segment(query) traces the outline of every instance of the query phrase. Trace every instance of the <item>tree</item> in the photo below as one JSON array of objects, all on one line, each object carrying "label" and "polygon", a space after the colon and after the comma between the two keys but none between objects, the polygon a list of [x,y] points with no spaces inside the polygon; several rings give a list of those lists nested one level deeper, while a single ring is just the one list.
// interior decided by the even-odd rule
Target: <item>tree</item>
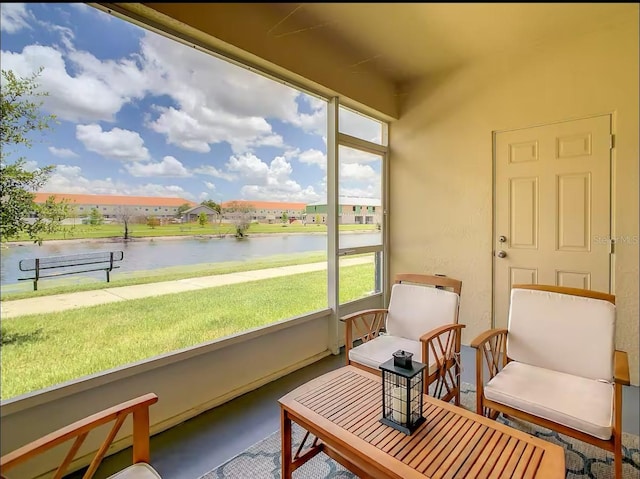
[{"label": "tree", "polygon": [[255,207],[251,204],[237,201],[231,201],[224,210],[225,214],[230,220],[234,226],[236,231],[235,236],[239,238],[243,238],[250,226]]},{"label": "tree", "polygon": [[91,226],[95,226],[102,225],[104,222],[104,218],[102,214],[98,209],[94,207],[94,208],[91,209],[89,217],[89,223]]},{"label": "tree", "polygon": [[221,205],[212,200],[208,199],[209,200],[205,200],[200,204],[206,206],[215,211],[219,214],[221,214]]},{"label": "tree", "polygon": [[191,208],[191,206],[189,203],[185,203],[183,204],[177,208],[176,216],[177,218],[181,218],[185,212]]},{"label": "tree", "polygon": [[130,206],[121,205],[116,207],[115,211],[116,219],[121,223],[122,223],[124,228],[123,237],[124,240],[130,240],[129,233],[130,235],[129,227],[133,219],[135,213],[134,208]]},{"label": "tree", "polygon": [[201,227],[203,227],[206,225],[207,221],[207,214],[204,212],[200,212],[198,217],[198,221]]},{"label": "tree", "polygon": [[209,199],[202,201],[200,204],[206,206],[213,210],[217,213],[218,225],[220,226],[222,222],[222,209],[221,205],[210,199]]},{"label": "tree", "polygon": [[50,123],[56,120],[54,115],[45,115],[40,112],[41,103],[33,100],[48,94],[37,90],[36,79],[41,70],[26,78],[20,78],[10,70],[1,70],[2,79],[0,117],[0,236],[3,242],[25,232],[35,243],[42,244],[42,235],[56,231],[61,228],[61,222],[68,213],[68,204],[64,201],[57,201],[51,196],[42,204],[35,204],[35,192],[44,185],[56,167],[52,165],[29,170],[24,157],[19,157],[13,161],[9,161],[16,148],[30,148],[32,144],[31,134],[50,129]]},{"label": "tree", "polygon": [[288,220],[288,216],[286,212],[283,212],[281,216],[281,220],[284,225],[286,225]]},{"label": "tree", "polygon": [[149,216],[147,219],[147,225],[153,229],[161,224],[160,219],[156,216]]}]

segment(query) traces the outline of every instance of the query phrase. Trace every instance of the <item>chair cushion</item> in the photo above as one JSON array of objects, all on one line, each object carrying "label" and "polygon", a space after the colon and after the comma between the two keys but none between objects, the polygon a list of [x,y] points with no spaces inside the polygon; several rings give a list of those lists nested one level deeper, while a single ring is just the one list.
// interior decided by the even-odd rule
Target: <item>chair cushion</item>
[{"label": "chair cushion", "polygon": [[485,398],[569,427],[604,440],[610,439],[612,432],[613,384],[567,374],[512,361],[505,366],[484,388]]},{"label": "chair cushion", "polygon": [[507,353],[510,358],[518,362],[592,379],[612,380],[615,332],[615,306],[608,301],[550,292],[515,288],[511,292],[507,345]]},{"label": "chair cushion", "polygon": [[[349,350],[349,360],[369,367],[377,370],[380,364],[391,359],[394,352],[401,350],[407,351],[414,354],[413,359],[422,362],[422,346],[420,341],[415,341],[404,338],[387,335],[381,335],[354,348]],[[436,366],[435,361],[433,361],[429,368],[429,374],[434,373]]]},{"label": "chair cushion", "polygon": [[109,477],[108,479],[161,479],[161,477],[153,467],[146,463],[138,463],[128,467]]},{"label": "chair cushion", "polygon": [[423,334],[443,325],[456,323],[459,297],[456,293],[431,287],[411,284],[399,283],[393,284],[386,322],[386,331],[390,335],[418,341]]}]

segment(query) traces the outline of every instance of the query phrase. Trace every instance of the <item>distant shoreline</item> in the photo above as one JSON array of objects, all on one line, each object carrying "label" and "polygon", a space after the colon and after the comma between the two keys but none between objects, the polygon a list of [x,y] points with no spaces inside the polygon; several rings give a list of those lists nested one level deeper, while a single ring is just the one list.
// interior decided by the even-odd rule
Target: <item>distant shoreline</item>
[{"label": "distant shoreline", "polygon": [[[156,236],[143,236],[130,238],[126,242],[174,240],[191,239],[216,239],[235,238],[234,234],[226,234],[222,235],[212,234],[204,234],[200,235],[178,235]],[[77,238],[46,240],[42,244],[64,244],[87,243],[123,243],[126,241],[121,237],[109,237],[105,238]],[[277,236],[300,235],[326,235],[326,232],[316,232],[311,231],[307,232],[293,232],[271,233],[258,233],[245,235],[247,239],[254,237]],[[20,247],[33,245],[34,241],[16,241],[3,243],[3,247]],[[366,230],[364,231],[344,231],[339,234],[369,234],[373,231]]]}]

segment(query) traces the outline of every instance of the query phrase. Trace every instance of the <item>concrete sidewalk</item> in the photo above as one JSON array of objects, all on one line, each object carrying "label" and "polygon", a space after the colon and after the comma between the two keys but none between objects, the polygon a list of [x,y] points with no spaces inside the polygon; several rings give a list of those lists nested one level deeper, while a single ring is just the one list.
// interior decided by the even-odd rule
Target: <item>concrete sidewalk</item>
[{"label": "concrete sidewalk", "polygon": [[[314,263],[249,271],[219,275],[192,278],[137,285],[108,288],[89,291],[45,296],[9,301],[0,301],[0,314],[3,319],[32,314],[41,314],[109,303],[182,292],[279,277],[295,274],[326,270],[327,262]],[[341,266],[349,266],[373,262],[370,257],[350,258],[341,260]]]}]

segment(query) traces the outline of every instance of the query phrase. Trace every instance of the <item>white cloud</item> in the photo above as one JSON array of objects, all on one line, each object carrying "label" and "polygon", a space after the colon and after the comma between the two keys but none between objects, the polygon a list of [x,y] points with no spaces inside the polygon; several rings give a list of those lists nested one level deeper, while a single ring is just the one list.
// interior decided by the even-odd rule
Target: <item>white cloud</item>
[{"label": "white cloud", "polygon": [[380,189],[371,185],[363,188],[350,187],[350,188],[341,187],[340,191],[340,195],[349,197],[372,198],[380,199]]},{"label": "white cloud", "polygon": [[355,164],[342,164],[340,168],[340,181],[348,181],[350,180],[354,181],[373,182],[379,185],[380,179],[379,175],[374,170],[371,166],[353,163]]},{"label": "white cloud", "polygon": [[234,152],[241,153],[251,148],[264,145],[269,146],[283,146],[282,137],[273,133],[270,125],[264,118],[256,117],[238,117],[223,111],[216,112],[205,107],[200,108],[190,113],[186,110],[178,110],[172,107],[166,108],[158,106],[157,110],[161,112],[158,118],[154,121],[148,122],[147,126],[156,132],[164,134],[169,144],[174,144],[188,150],[204,153],[210,152],[210,144],[228,142]]},{"label": "white cloud", "polygon": [[224,61],[148,32],[143,39],[141,49],[145,72],[148,76],[151,92],[156,95],[169,95],[176,103],[175,107],[158,109],[159,115],[147,123],[155,131],[166,135],[167,142],[192,151],[210,152],[210,145],[224,141],[230,144],[234,153],[239,154],[261,146],[284,147],[282,136],[273,133],[269,120],[273,118],[296,125],[315,125],[316,118],[300,118],[296,98],[301,94],[294,89]]},{"label": "white cloud", "polygon": [[79,156],[78,154],[71,150],[66,148],[58,148],[51,146],[49,147],[48,148],[49,152],[53,155],[60,158],[75,158]]},{"label": "white cloud", "polygon": [[[172,106],[156,108],[154,116],[148,119],[147,127],[166,136],[167,142],[191,151],[208,152],[212,143],[229,142],[234,153],[242,153],[260,146],[285,147],[282,137],[273,131],[268,119],[277,119],[311,131],[326,132],[326,103],[273,80],[147,31],[141,40],[140,53],[116,60],[97,59],[92,53],[76,50],[73,44],[73,33],[69,28],[40,21],[45,28],[56,30],[62,37],[63,47],[28,45],[20,52],[2,52],[3,68],[10,68],[21,76],[29,76],[43,66],[39,81],[41,90],[49,93],[44,102],[45,109],[68,121],[87,123],[101,121],[114,122],[116,115],[124,105],[149,95],[170,97],[176,104]],[[312,109],[311,113],[299,114],[297,100],[300,96]]]},{"label": "white cloud", "polygon": [[86,149],[90,151],[95,152],[105,157],[110,158],[127,161],[144,161],[150,158],[148,150],[144,145],[144,141],[137,132],[118,128],[114,128],[110,131],[103,131],[100,125],[94,124],[88,125],[76,125],[76,138],[83,143]]},{"label": "white cloud", "polygon": [[228,170],[235,173],[247,182],[240,190],[242,197],[246,199],[284,201],[316,201],[319,197],[312,186],[304,188],[294,180],[290,178],[293,170],[288,160],[283,156],[276,157],[268,164],[260,159],[252,153],[246,153],[241,155],[232,155],[226,165]]},{"label": "white cloud", "polygon": [[311,113],[301,113],[291,122],[296,126],[301,128],[305,131],[318,135],[327,135],[327,127],[326,108],[323,109],[317,110]]},{"label": "white cloud", "polygon": [[0,58],[4,69],[11,69],[18,75],[22,77],[28,77],[43,68],[38,80],[40,91],[50,94],[42,100],[46,110],[55,114],[61,119],[75,122],[86,121],[114,121],[115,115],[125,103],[131,100],[130,91],[118,92],[107,78],[99,78],[83,71],[82,65],[78,65],[79,71],[74,77],[69,75],[62,53],[56,49],[48,46],[30,45],[25,47],[21,53],[2,51]]},{"label": "white cloud", "polygon": [[139,63],[142,61],[139,55],[132,55],[132,58],[124,58],[117,60],[101,60],[97,58],[92,54],[88,52],[75,50],[68,53],[68,58],[71,63],[82,72],[82,75],[95,79],[108,86],[119,97],[125,102],[129,102],[133,99],[144,97],[149,88],[149,79],[146,73],[140,67]]},{"label": "white cloud", "polygon": [[381,123],[377,121],[364,116],[347,109],[340,108],[339,113],[339,131],[352,136],[379,144],[381,143]]},{"label": "white cloud", "polygon": [[199,174],[206,175],[222,179],[229,181],[233,181],[236,179],[235,175],[230,174],[223,172],[219,170],[215,167],[211,165],[203,165],[192,170],[194,173]]},{"label": "white cloud", "polygon": [[39,168],[37,162],[33,160],[28,160],[24,161],[23,166],[24,170],[31,172],[35,171]]},{"label": "white cloud", "polygon": [[[38,80],[41,90],[50,93],[44,100],[44,108],[62,119],[82,124],[76,126],[76,137],[87,149],[103,156],[127,162],[124,167],[130,174],[140,176],[200,174],[232,181],[240,176],[246,181],[245,192],[261,187],[265,200],[273,190],[281,198],[296,198],[304,196],[306,201],[318,196],[312,187],[303,187],[292,179],[293,173],[290,161],[294,159],[289,153],[266,163],[251,154],[257,147],[265,146],[286,149],[283,138],[273,128],[271,120],[275,119],[315,133],[326,135],[326,102],[237,66],[150,32],[145,32],[141,40],[139,53],[117,59],[101,59],[86,51],[75,49],[72,29],[39,21],[40,25],[53,31],[62,39],[58,46],[28,45],[20,52],[1,52],[0,59],[4,68],[12,68],[19,76],[29,76],[42,66],[43,70]],[[124,129],[100,126],[99,122],[114,122],[122,107],[149,96],[170,98],[152,111],[145,124],[154,131],[164,135],[167,143],[200,153],[211,152],[211,145],[226,142],[231,146],[235,160],[227,163],[228,170],[207,165],[189,170],[175,158],[153,161],[140,133]],[[300,153],[299,162],[321,164],[323,154],[314,149]],[[131,187],[108,180],[91,180],[90,186],[123,190]],[[75,152],[60,148],[50,150],[55,156],[71,158]],[[168,187],[150,184],[144,187],[152,191],[159,189],[166,192]],[[77,184],[69,183],[69,187],[88,188],[79,175]],[[111,17],[97,10],[90,9],[106,19]],[[58,176],[58,182],[70,176]]]},{"label": "white cloud", "polygon": [[256,185],[245,185],[240,190],[242,198],[254,200],[294,202],[302,202],[307,203],[321,200],[321,196],[314,189],[311,185],[303,189],[300,185],[290,179],[287,183],[270,188],[266,188]]},{"label": "white cloud", "polygon": [[313,149],[309,149],[299,154],[298,158],[300,162],[308,164],[314,164],[320,167],[321,169],[326,170],[327,164],[326,155],[320,151]]},{"label": "white cloud", "polygon": [[16,33],[24,28],[30,28],[29,21],[32,17],[31,13],[26,8],[26,3],[0,3],[0,30],[4,31],[10,34]]},{"label": "white cloud", "polygon": [[363,151],[351,148],[340,146],[339,149],[340,164],[366,163],[376,163],[381,164],[381,156]]},{"label": "white cloud", "polygon": [[47,21],[37,20],[37,24],[42,27],[52,32],[60,34],[60,40],[65,49],[70,50],[74,50],[73,41],[75,39],[75,35],[72,29],[70,28],[48,22]]},{"label": "white cloud", "polygon": [[204,181],[205,186],[210,190],[215,190],[216,188],[215,184],[207,181]]},{"label": "white cloud", "polygon": [[161,162],[154,162],[146,163],[137,162],[125,165],[126,170],[132,175],[138,177],[158,176],[159,177],[188,177],[193,175],[183,166],[183,164],[173,156],[165,156]]},{"label": "white cloud", "polygon": [[190,114],[197,112],[201,107],[217,112],[222,111],[237,117],[252,117],[277,118],[287,122],[293,120],[297,113],[296,98],[299,92],[291,88],[192,48],[187,47],[165,37],[147,32],[141,42],[141,51],[145,61],[145,68],[151,77],[162,80],[152,82],[152,88],[155,94],[166,94],[175,98],[182,108]]},{"label": "white cloud", "polygon": [[266,180],[270,170],[269,166],[252,153],[247,153],[238,156],[232,155],[226,165],[226,166],[229,171],[237,173],[242,178],[248,181],[256,181],[266,185]]},{"label": "white cloud", "polygon": [[146,183],[148,184],[129,187],[134,193],[127,193],[127,194],[143,196],[157,196],[180,197],[188,199],[194,199],[194,195],[186,191],[182,187],[175,185],[163,185],[151,183]]},{"label": "white cloud", "polygon": [[91,180],[83,176],[81,168],[77,166],[61,165],[57,165],[56,169],[47,182],[39,191],[61,193],[129,195],[142,196],[150,196],[181,197],[187,199],[194,199],[194,195],[186,191],[182,187],[175,185],[164,185],[149,183],[142,185],[133,185],[120,181],[115,181],[111,178],[95,180]]}]

